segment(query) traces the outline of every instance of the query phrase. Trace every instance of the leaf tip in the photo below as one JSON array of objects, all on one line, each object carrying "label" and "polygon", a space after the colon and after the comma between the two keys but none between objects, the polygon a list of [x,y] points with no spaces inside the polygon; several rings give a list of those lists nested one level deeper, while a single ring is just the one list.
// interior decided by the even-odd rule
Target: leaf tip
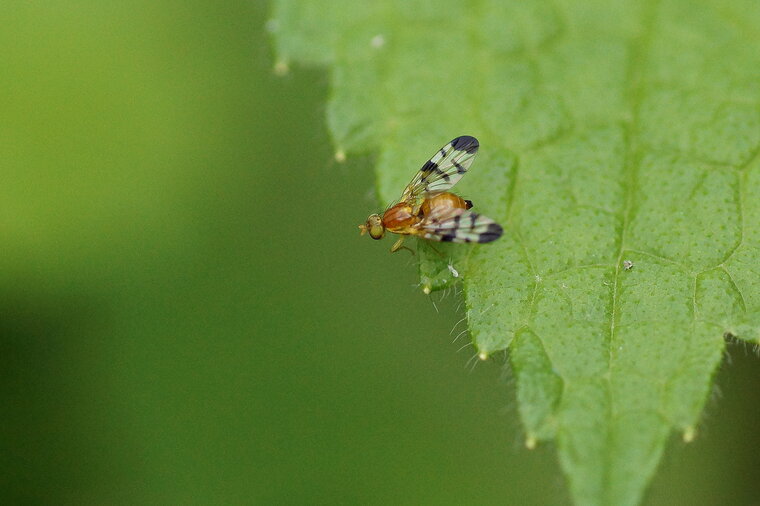
[{"label": "leaf tip", "polygon": [[339,163],[344,163],[346,160],[346,154],[344,150],[342,149],[337,149],[334,155],[334,159]]},{"label": "leaf tip", "polygon": [[478,358],[482,361],[486,361],[489,357],[488,353],[483,351],[482,351],[478,354]]},{"label": "leaf tip", "polygon": [[530,435],[526,438],[525,442],[525,445],[528,450],[532,450],[536,448],[537,442],[535,436]]}]

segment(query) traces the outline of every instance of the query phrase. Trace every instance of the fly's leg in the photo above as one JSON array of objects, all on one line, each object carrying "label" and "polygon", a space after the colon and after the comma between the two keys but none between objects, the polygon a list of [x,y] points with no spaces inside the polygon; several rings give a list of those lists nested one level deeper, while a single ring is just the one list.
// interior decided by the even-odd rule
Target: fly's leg
[{"label": "fly's leg", "polygon": [[406,246],[403,245],[403,244],[405,237],[401,236],[393,245],[390,251],[391,253],[395,253],[397,251],[401,249],[405,249],[409,251],[412,255],[414,255],[414,251]]}]

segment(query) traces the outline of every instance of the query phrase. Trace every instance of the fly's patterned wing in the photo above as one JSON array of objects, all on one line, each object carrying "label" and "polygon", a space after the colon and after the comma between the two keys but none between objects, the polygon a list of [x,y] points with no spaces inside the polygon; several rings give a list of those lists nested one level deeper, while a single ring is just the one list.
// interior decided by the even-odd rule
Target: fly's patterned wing
[{"label": "fly's patterned wing", "polygon": [[479,147],[479,143],[476,138],[469,136],[460,136],[445,145],[428,160],[405,189],[400,200],[419,200],[425,194],[437,193],[446,191],[459,181],[467,171],[473,160]]},{"label": "fly's patterned wing", "polygon": [[459,208],[452,209],[448,208],[444,214],[432,214],[426,217],[418,225],[417,234],[426,239],[444,242],[467,243],[487,243],[498,239],[503,234],[503,228],[493,220],[481,214]]}]

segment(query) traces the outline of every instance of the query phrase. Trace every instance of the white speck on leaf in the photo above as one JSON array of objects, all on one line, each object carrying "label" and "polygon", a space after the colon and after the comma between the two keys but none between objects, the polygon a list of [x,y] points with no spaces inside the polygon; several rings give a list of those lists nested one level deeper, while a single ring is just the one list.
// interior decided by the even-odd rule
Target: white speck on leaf
[{"label": "white speck on leaf", "polygon": [[385,44],[385,37],[381,34],[379,34],[374,36],[371,40],[370,44],[373,48],[377,49],[382,48]]},{"label": "white speck on leaf", "polygon": [[275,63],[274,67],[274,71],[275,75],[280,76],[284,76],[288,74],[289,72],[289,64],[285,61],[279,61]]},{"label": "white speck on leaf", "polygon": [[265,28],[267,32],[271,33],[275,33],[279,31],[280,25],[278,20],[276,19],[269,19],[265,24]]}]

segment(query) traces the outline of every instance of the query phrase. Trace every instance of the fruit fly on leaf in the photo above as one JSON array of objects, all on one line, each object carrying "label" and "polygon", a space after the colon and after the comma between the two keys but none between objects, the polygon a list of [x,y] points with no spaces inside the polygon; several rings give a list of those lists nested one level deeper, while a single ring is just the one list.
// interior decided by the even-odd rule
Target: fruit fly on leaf
[{"label": "fruit fly on leaf", "polygon": [[359,226],[362,235],[369,233],[370,237],[377,240],[382,239],[386,231],[402,235],[391,247],[391,253],[402,248],[405,237],[411,235],[434,241],[462,243],[487,243],[498,239],[503,233],[502,227],[493,220],[470,210],[473,206],[472,202],[447,191],[461,179],[471,165],[479,147],[477,139],[470,136],[460,136],[445,145],[426,162],[404,190],[399,200],[388,208],[382,215],[376,214],[370,215],[365,223]]}]

